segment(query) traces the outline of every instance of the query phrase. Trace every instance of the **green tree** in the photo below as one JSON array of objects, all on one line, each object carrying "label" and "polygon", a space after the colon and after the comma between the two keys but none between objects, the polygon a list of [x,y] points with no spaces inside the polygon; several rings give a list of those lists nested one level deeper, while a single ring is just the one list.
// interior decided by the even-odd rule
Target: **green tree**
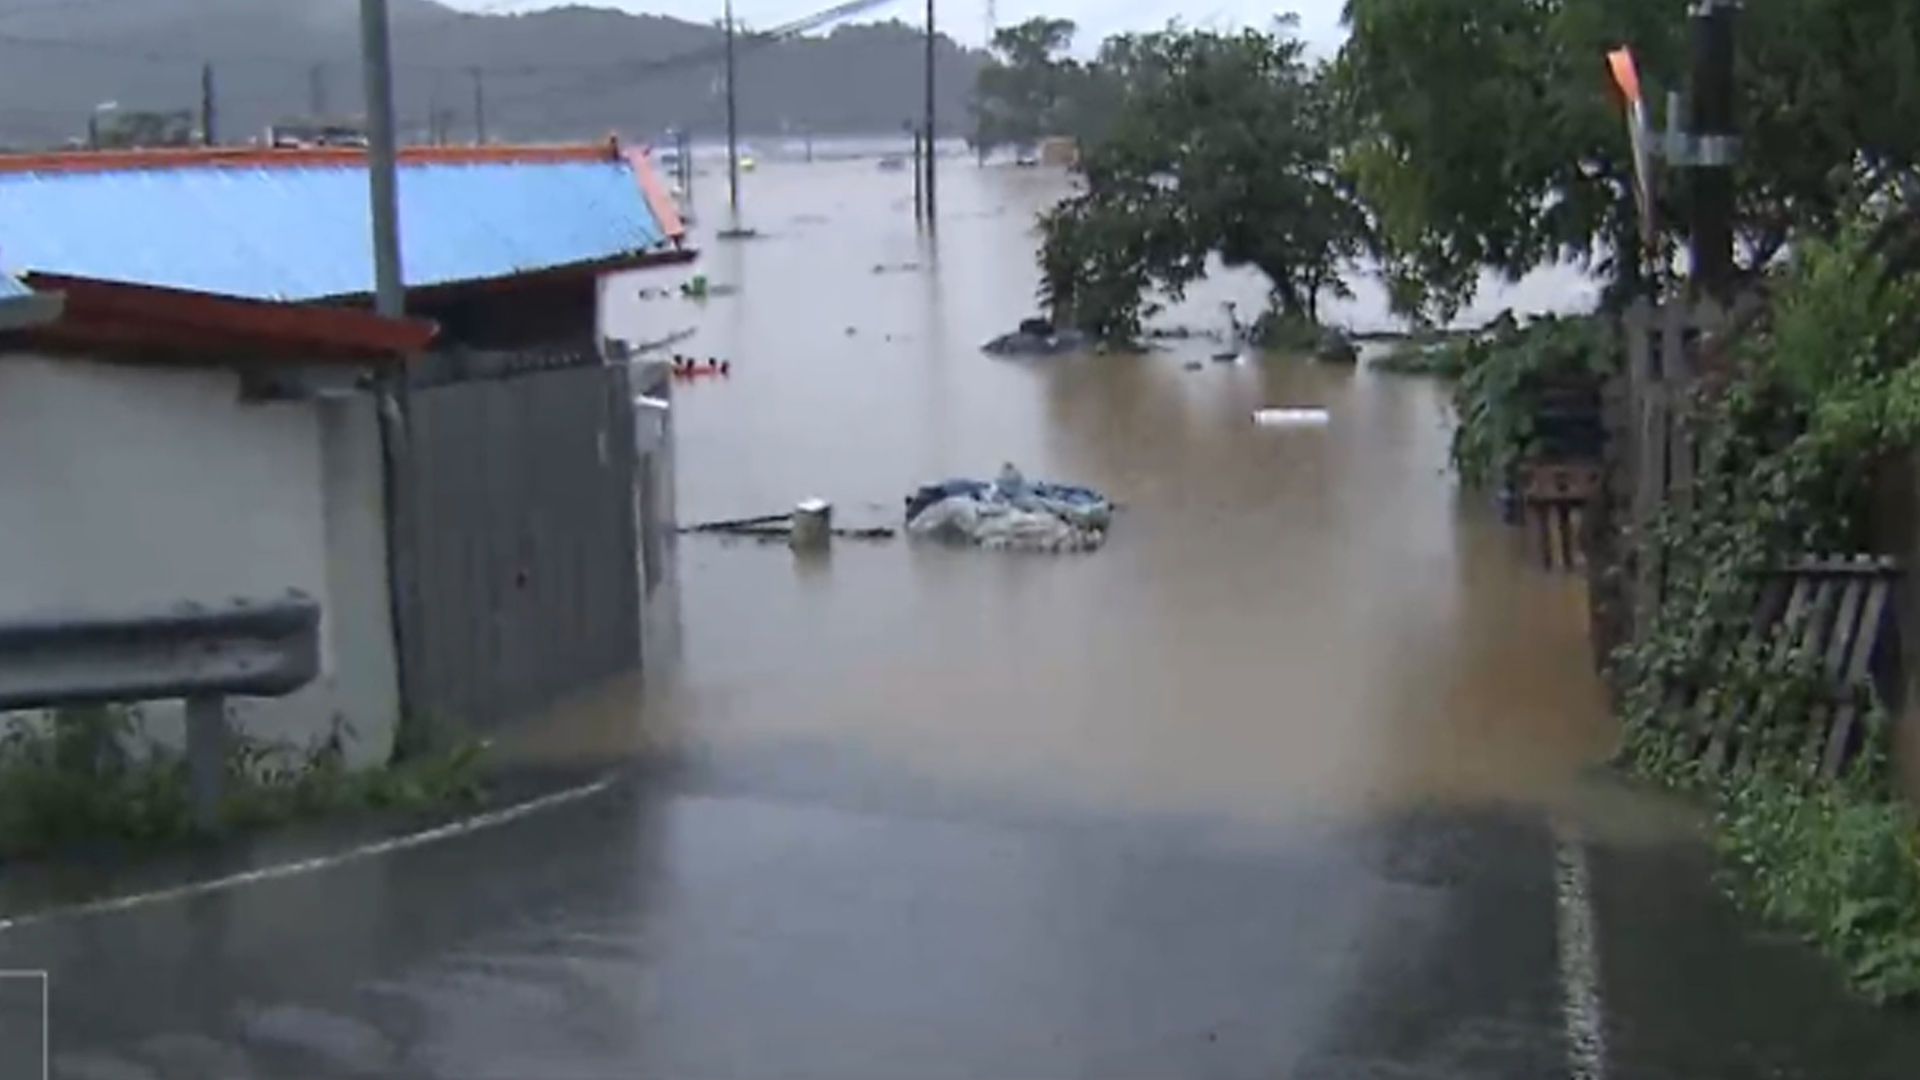
[{"label": "green tree", "polygon": [[994,60],[978,74],[972,102],[973,128],[971,142],[982,156],[1003,145],[1031,146],[1047,135],[1058,133],[1064,100],[1081,73],[1081,67],[1062,55],[1071,47],[1077,26],[1070,20],[1039,17],[995,31],[991,44]]},{"label": "green tree", "polygon": [[[1630,156],[1620,105],[1604,66],[1605,51],[1625,43],[1634,49],[1650,105],[1659,108],[1668,90],[1683,89],[1688,28],[1684,11],[1665,0],[1349,0],[1345,18],[1350,31],[1331,83],[1341,103],[1348,147],[1343,163],[1372,215],[1378,258],[1400,305],[1446,316],[1469,294],[1481,269],[1516,276],[1554,260],[1575,259],[1612,273],[1622,293],[1637,289],[1634,261],[1615,264],[1614,253],[1634,247]],[[1913,169],[1920,130],[1910,120],[1920,106],[1920,13],[1904,0],[1750,0],[1740,15],[1739,108],[1744,138],[1739,170],[1741,254],[1748,268],[1764,265],[1798,228],[1828,229],[1862,184],[1882,184]],[[1685,210],[1684,186],[1672,185],[1665,203],[1668,244]]]},{"label": "green tree", "polygon": [[1254,266],[1267,277],[1274,312],[1287,320],[1316,323],[1320,297],[1343,289],[1340,270],[1358,249],[1364,222],[1335,169],[1333,110],[1287,19],[1270,32],[1221,33],[1181,28],[1109,39],[1096,66],[1118,91],[1103,138],[1081,149],[1082,190],[1042,216],[1042,297],[1056,319],[1109,339],[1132,338],[1149,310],[1145,296],[1150,289],[1175,297],[1204,271],[1211,254],[1230,266]]}]

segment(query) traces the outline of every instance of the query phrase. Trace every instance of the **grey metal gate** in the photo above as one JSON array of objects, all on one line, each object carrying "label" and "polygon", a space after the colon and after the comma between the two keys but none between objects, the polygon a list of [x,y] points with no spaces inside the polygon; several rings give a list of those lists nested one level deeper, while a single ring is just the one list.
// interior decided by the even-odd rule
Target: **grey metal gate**
[{"label": "grey metal gate", "polygon": [[402,690],[410,722],[481,730],[523,718],[639,664],[641,584],[634,506],[636,473],[634,423],[627,367],[576,356],[536,370],[505,370],[461,372],[412,391],[403,479],[396,507],[396,540],[409,550],[394,562],[402,576],[400,645]]}]

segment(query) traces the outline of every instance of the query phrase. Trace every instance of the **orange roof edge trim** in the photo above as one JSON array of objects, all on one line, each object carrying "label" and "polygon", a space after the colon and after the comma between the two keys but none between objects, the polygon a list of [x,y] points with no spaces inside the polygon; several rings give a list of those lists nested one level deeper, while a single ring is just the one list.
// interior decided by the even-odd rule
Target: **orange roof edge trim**
[{"label": "orange roof edge trim", "polygon": [[654,167],[649,148],[638,148],[624,152],[624,156],[630,165],[649,210],[660,224],[663,233],[677,244],[685,237],[687,231],[673,196]]},{"label": "orange roof edge trim", "polygon": [[[349,147],[282,148],[254,147],[195,147],[124,150],[84,150],[0,155],[0,173],[49,172],[113,172],[156,169],[221,167],[252,168],[355,165],[364,163],[368,155],[364,149]],[[587,144],[470,146],[406,146],[399,149],[398,160],[401,165],[524,164],[549,164],[621,161],[626,156],[616,138]]]},{"label": "orange roof edge trim", "polygon": [[39,288],[62,294],[66,300],[63,320],[73,323],[104,317],[129,317],[154,325],[188,324],[244,335],[295,340],[386,354],[398,358],[423,350],[440,332],[437,323],[419,318],[391,318],[358,309],[320,304],[289,304],[227,297],[159,287],[29,272],[25,280]]}]

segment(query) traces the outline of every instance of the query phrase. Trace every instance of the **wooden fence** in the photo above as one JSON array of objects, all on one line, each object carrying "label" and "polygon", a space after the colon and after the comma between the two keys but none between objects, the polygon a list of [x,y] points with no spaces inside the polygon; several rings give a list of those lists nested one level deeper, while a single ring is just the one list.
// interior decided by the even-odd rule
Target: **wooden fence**
[{"label": "wooden fence", "polygon": [[[1608,448],[1590,500],[1582,508],[1596,661],[1605,664],[1619,646],[1644,639],[1667,593],[1667,569],[1656,531],[1663,515],[1692,513],[1698,453],[1690,412],[1703,380],[1721,362],[1710,343],[1734,321],[1726,311],[1712,304],[1638,304],[1622,319],[1623,364],[1606,393]],[[1898,572],[1893,560],[1879,556],[1843,554],[1801,558],[1768,570],[1744,642],[1728,642],[1729,651],[1746,650],[1774,669],[1805,662],[1825,686],[1794,747],[1805,769],[1830,777],[1839,774],[1862,743],[1861,693],[1875,682],[1889,656],[1892,583]],[[1667,692],[1671,722],[1685,726],[1685,744],[1708,770],[1744,764],[1757,748],[1744,723],[1762,705],[1722,686],[1672,686]]]}]

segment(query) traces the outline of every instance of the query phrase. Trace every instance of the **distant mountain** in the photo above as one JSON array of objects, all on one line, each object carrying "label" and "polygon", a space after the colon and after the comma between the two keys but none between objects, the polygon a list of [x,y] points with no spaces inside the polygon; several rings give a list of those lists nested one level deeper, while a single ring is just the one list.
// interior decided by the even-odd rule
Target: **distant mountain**
[{"label": "distant mountain", "polygon": [[[353,116],[362,111],[357,0],[0,0],[0,146],[49,146],[83,135],[96,106],[159,111],[199,107],[202,63],[214,66],[217,129],[223,141],[244,141],[275,121],[312,115]],[[632,138],[650,137],[673,125],[710,137],[724,130],[721,53],[725,36],[716,26],[580,6],[516,15],[472,15],[425,0],[390,0],[397,110],[403,134],[418,140],[437,124],[455,140],[471,140],[478,83],[492,140],[587,138],[617,131]],[[742,133],[763,138],[781,133],[874,134],[895,132],[924,109],[924,40],[917,28],[897,22],[851,25],[772,43],[745,34],[738,42],[739,115]],[[941,37],[936,50],[937,107],[943,135],[967,130],[967,99],[985,56]]]}]

